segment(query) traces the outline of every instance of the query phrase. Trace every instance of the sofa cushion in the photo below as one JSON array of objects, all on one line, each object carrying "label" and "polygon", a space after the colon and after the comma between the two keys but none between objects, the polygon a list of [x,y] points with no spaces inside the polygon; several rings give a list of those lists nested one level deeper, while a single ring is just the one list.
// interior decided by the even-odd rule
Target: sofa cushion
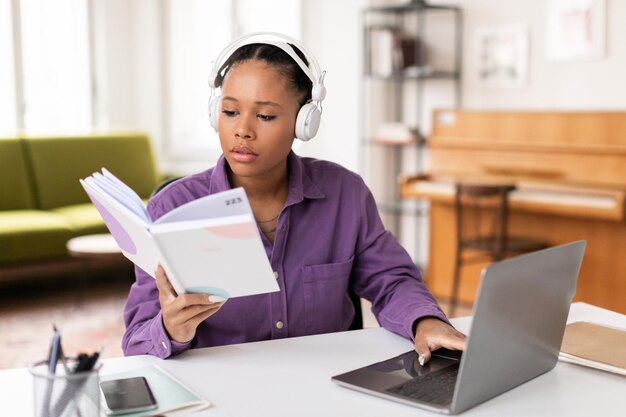
[{"label": "sofa cushion", "polygon": [[73,232],[63,215],[55,213],[36,210],[11,210],[0,212],[0,259],[0,263],[7,263],[67,255],[66,242],[73,236]]},{"label": "sofa cushion", "polygon": [[62,215],[76,236],[88,234],[104,233],[108,230],[99,212],[92,203],[88,203],[64,207],[52,210],[52,212]]},{"label": "sofa cushion", "polygon": [[35,200],[23,150],[22,145],[18,139],[8,139],[0,138],[0,210],[35,209]]},{"label": "sofa cushion", "polygon": [[90,202],[85,192],[79,183],[79,178],[84,178],[104,167],[106,168],[136,191],[142,197],[147,198],[158,182],[152,151],[148,137],[142,134],[92,135],[81,137],[32,137],[23,139],[33,167],[33,176],[37,200],[37,207],[41,209],[50,209]]}]

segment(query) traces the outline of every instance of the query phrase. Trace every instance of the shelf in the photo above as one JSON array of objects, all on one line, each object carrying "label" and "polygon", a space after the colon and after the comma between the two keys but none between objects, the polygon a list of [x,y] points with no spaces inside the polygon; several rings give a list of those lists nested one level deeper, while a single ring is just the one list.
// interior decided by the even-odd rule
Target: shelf
[{"label": "shelf", "polygon": [[[434,5],[418,0],[402,0],[405,4],[372,6],[362,10],[363,48],[360,82],[361,88],[359,150],[360,164],[365,181],[371,185],[378,209],[386,224],[403,245],[410,239],[414,239],[415,260],[424,256],[417,250],[423,246],[424,236],[420,229],[430,212],[430,204],[421,200],[402,200],[397,179],[415,172],[423,172],[429,155],[426,151],[428,122],[433,104],[441,105],[440,99],[451,99],[446,107],[456,108],[461,106],[462,58],[462,9],[456,6]],[[437,32],[426,29],[431,25],[437,25]],[[405,223],[414,224],[416,229],[405,227]],[[444,30],[450,36],[438,36]],[[442,87],[440,91],[434,91],[435,87]]]},{"label": "shelf", "polygon": [[383,213],[387,213],[397,215],[408,215],[419,216],[426,215],[428,212],[427,208],[418,205],[413,201],[407,201],[399,200],[395,202],[383,202],[377,204],[379,211]]},{"label": "shelf", "polygon": [[362,141],[363,145],[368,146],[373,146],[390,147],[394,148],[399,147],[406,147],[408,146],[413,147],[417,147],[421,144],[415,141],[403,143],[397,142],[399,143],[389,142],[377,141],[375,140],[367,139]]},{"label": "shelf", "polygon": [[384,81],[393,81],[418,80],[456,80],[460,79],[459,72],[453,71],[436,71],[426,74],[394,74],[387,76],[372,74],[364,74],[365,79]]},{"label": "shelf", "polygon": [[365,9],[364,12],[393,13],[417,12],[436,11],[452,11],[459,12],[461,11],[460,7],[455,6],[435,5],[427,3],[413,3],[409,2],[403,5],[391,6],[376,6]]},{"label": "shelf", "polygon": [[363,146],[376,146],[396,148],[409,147],[420,147],[426,144],[426,138],[420,136],[417,140],[413,140],[409,142],[398,142],[378,140],[371,138],[367,137],[363,138],[361,142]]}]

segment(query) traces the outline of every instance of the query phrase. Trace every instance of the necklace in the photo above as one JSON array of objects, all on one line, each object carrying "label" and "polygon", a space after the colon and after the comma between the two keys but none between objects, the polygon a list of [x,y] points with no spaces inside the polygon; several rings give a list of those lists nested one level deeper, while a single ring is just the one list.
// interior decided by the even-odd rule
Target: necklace
[{"label": "necklace", "polygon": [[268,220],[262,220],[262,221],[255,218],[255,221],[260,224],[261,223],[268,223],[275,220],[279,217],[280,211],[276,216]]}]

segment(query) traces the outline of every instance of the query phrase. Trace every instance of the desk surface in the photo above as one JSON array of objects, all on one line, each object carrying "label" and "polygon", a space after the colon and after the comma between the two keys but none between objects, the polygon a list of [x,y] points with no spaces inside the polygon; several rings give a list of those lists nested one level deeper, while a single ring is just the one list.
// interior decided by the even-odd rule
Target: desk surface
[{"label": "desk surface", "polygon": [[[116,358],[104,360],[102,374],[112,373],[156,363],[171,373],[214,404],[210,409],[189,416],[376,416],[386,415],[401,416],[430,416],[437,415],[416,408],[388,401],[340,387],[331,382],[331,376],[403,353],[411,348],[410,342],[381,328],[193,350],[166,361],[150,356]],[[462,414],[469,416],[584,416],[594,415],[611,416],[624,415],[624,396],[626,381],[624,377],[574,365],[559,362],[554,370]],[[0,371],[0,416],[32,416],[32,381],[25,368]],[[586,320],[626,328],[626,316],[583,303],[574,303],[567,322]],[[452,319],[456,327],[465,332],[470,328],[471,318]]]}]

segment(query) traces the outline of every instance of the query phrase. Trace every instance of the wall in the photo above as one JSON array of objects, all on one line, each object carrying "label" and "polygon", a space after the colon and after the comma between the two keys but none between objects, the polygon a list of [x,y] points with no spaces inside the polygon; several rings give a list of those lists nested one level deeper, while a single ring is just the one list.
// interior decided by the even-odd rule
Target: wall
[{"label": "wall", "polygon": [[[605,58],[592,61],[568,62],[555,62],[548,60],[546,52],[546,16],[547,2],[543,0],[508,0],[504,2],[496,0],[463,0],[454,2],[464,9],[464,44],[463,103],[465,108],[478,109],[491,109],[604,110],[624,110],[626,106],[626,83],[620,81],[626,73],[626,35],[626,2],[619,0],[606,0],[606,37]],[[519,23],[528,25],[530,34],[529,51],[529,80],[527,86],[518,90],[502,91],[488,90],[481,87],[478,77],[476,49],[474,44],[477,27]]]},{"label": "wall", "polygon": [[302,5],[303,27],[303,41],[315,55],[322,68],[327,71],[325,82],[327,97],[324,101],[321,127],[317,136],[308,143],[297,144],[296,152],[303,155],[335,161],[352,170],[358,170],[359,154],[359,113],[362,32],[360,24],[360,11],[368,4],[366,0],[339,1],[333,0],[303,0]]},{"label": "wall", "polygon": [[[606,0],[606,37],[604,58],[590,61],[568,62],[549,61],[546,55],[546,0],[463,0],[435,1],[431,3],[458,4],[464,11],[462,97],[463,108],[476,109],[583,110],[624,110],[626,106],[626,83],[619,82],[626,72],[626,42],[621,42],[626,36],[626,1]],[[303,40],[309,45],[328,74],[326,83],[329,93],[325,102],[322,127],[317,139],[300,147],[298,152],[336,161],[351,169],[358,169],[359,113],[362,43],[360,21],[360,11],[369,4],[395,4],[404,2],[379,0],[340,2],[329,0],[313,1],[303,0]],[[479,81],[475,38],[477,28],[522,23],[530,28],[528,82],[525,87],[515,90],[492,90],[484,88]],[[443,100],[438,99],[436,95],[425,99],[433,103],[429,108],[438,106]],[[320,30],[320,21],[327,30]]]}]

